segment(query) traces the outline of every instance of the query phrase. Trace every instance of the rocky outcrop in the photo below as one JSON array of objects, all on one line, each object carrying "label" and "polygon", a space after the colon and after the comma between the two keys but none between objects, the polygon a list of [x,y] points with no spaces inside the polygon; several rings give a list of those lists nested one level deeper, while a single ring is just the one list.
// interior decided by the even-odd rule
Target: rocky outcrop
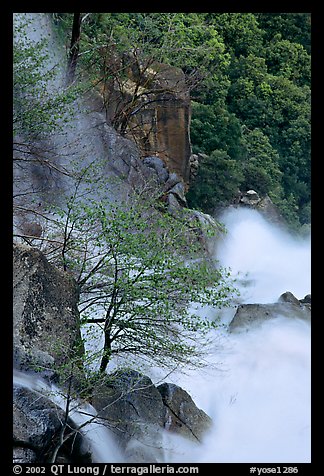
[{"label": "rocky outcrop", "polygon": [[303,299],[302,298],[299,302],[303,304],[307,304],[311,305],[311,294],[306,295]]},{"label": "rocky outcrop", "polygon": [[278,300],[278,302],[284,302],[293,304],[299,307],[300,307],[300,303],[301,301],[296,298],[291,292],[287,291],[281,295],[280,296]]},{"label": "rocky outcrop", "polygon": [[164,425],[167,430],[178,434],[196,442],[201,442],[204,435],[211,427],[212,421],[210,417],[202,410],[197,407],[188,393],[180,387],[174,384],[168,383],[164,383],[156,387],[161,394],[165,409]]},{"label": "rocky outcrop", "polygon": [[113,430],[129,462],[163,462],[163,453],[162,428],[197,443],[201,442],[204,434],[211,427],[212,421],[210,417],[196,406],[189,394],[180,387],[169,382],[155,387],[150,378],[132,370],[112,374],[103,382],[97,385],[94,391],[92,402],[97,411],[99,416],[103,418],[103,423]]},{"label": "rocky outcrop", "polygon": [[[157,156],[152,156],[144,158],[143,163],[144,165],[151,174],[150,179],[153,186],[153,194],[159,192],[160,198],[168,204],[168,208],[171,213],[187,206],[187,203],[185,195],[185,186],[183,181],[179,175],[173,172],[170,172],[161,158]],[[146,172],[146,176],[148,176],[148,172]]]},{"label": "rocky outcrop", "polygon": [[115,81],[106,84],[106,88],[103,94],[108,122],[115,125],[118,131],[121,127],[120,123],[125,120],[124,132],[137,143],[142,157],[157,155],[163,160],[170,172],[176,173],[186,184],[189,182],[191,146],[190,139],[190,121],[191,115],[190,96],[183,71],[179,68],[154,61],[149,67],[134,68],[133,59],[128,59],[128,80],[121,84]]},{"label": "rocky outcrop", "polygon": [[282,316],[294,319],[311,320],[311,313],[310,298],[309,302],[305,302],[305,298],[302,300],[298,300],[291,292],[286,292],[280,296],[278,302],[266,304],[245,304],[239,305],[233,318],[229,325],[229,332],[237,332],[248,331],[253,326],[261,324],[270,319],[274,319]]},{"label": "rocky outcrop", "polygon": [[[62,425],[65,420],[65,412],[49,399],[30,389],[14,384],[13,393],[13,463],[43,463],[50,462],[52,455],[58,445],[59,447],[58,455],[56,461],[58,463],[85,463],[89,462],[89,455],[82,452],[82,440],[77,431],[65,444],[60,445],[59,436],[62,429]],[[69,418],[67,422],[70,432],[74,427],[74,423]]]},{"label": "rocky outcrop", "polygon": [[81,338],[79,324],[79,315],[77,307],[78,297],[78,291],[75,281],[66,273],[60,271],[50,264],[42,253],[38,250],[25,245],[13,244],[13,336],[14,368],[37,371],[52,375],[61,367],[82,354]]},{"label": "rocky outcrop", "polygon": [[237,206],[242,206],[247,207],[258,210],[263,214],[265,218],[274,223],[280,225],[284,225],[285,223],[284,219],[280,213],[278,209],[274,204],[268,195],[261,197],[259,195],[255,190],[249,190],[245,192],[239,192],[238,196],[234,200],[234,204]]},{"label": "rocky outcrop", "polygon": [[105,424],[113,431],[128,461],[133,463],[146,462],[163,462],[162,438],[161,431],[164,421],[164,408],[161,395],[149,378],[133,370],[123,372],[118,372],[108,376],[106,380],[97,385],[93,393],[92,403]]},{"label": "rocky outcrop", "polygon": [[224,238],[224,229],[219,222],[218,222],[211,216],[202,212],[197,210],[189,209],[187,215],[187,219],[191,226],[195,231],[199,241],[203,248],[208,254],[208,255],[213,257],[216,256],[217,251],[217,247],[220,239]]},{"label": "rocky outcrop", "polygon": [[199,153],[197,154],[193,154],[191,155],[189,160],[190,168],[190,182],[194,181],[198,174],[200,163],[203,160],[209,157],[208,156],[208,155],[203,153]]}]

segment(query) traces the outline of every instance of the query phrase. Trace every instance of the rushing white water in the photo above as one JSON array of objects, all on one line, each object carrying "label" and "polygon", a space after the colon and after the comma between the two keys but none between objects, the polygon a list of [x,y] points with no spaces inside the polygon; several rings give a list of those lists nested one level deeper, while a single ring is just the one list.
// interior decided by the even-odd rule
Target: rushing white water
[{"label": "rushing white water", "polygon": [[242,302],[264,303],[275,302],[283,292],[290,291],[299,299],[303,298],[305,294],[310,293],[310,279],[311,275],[310,264],[310,237],[302,239],[295,238],[280,228],[268,222],[258,211],[245,208],[233,208],[228,210],[218,219],[225,224],[228,231],[226,239],[219,245],[218,258],[221,264],[231,268],[234,275],[249,285],[245,287],[241,286]]},{"label": "rushing white water", "polygon": [[[243,333],[224,334],[215,346],[215,351],[210,361],[218,368],[204,372],[190,372],[186,375],[180,374],[173,376],[173,381],[187,390],[197,405],[213,418],[214,425],[201,447],[194,447],[175,438],[170,442],[171,450],[169,456],[171,462],[222,462],[297,463],[310,461],[310,420],[311,402],[310,373],[311,359],[310,324],[302,320],[278,317]],[[242,280],[242,302],[275,302],[284,291],[291,291],[300,299],[310,292],[310,239],[298,240],[266,221],[258,212],[247,209],[233,209],[226,212],[221,218],[228,230],[227,237],[218,249],[218,259],[222,265],[231,266],[234,273],[247,279]]]},{"label": "rushing white water", "polygon": [[[88,403],[72,400],[70,403],[69,417],[80,430],[84,437],[85,452],[88,451],[92,453],[92,461],[95,463],[112,462],[116,463],[122,461],[122,456],[114,440],[113,436],[107,428],[101,424],[94,407]],[[67,402],[65,394],[59,388],[52,384],[51,385],[41,378],[33,374],[29,374],[14,370],[13,381],[14,385],[22,386],[28,388],[36,393],[44,396],[48,398],[60,408],[65,410]]]},{"label": "rushing white water", "polygon": [[[191,395],[198,407],[203,409],[214,420],[214,426],[202,445],[197,446],[167,432],[164,433],[165,462],[252,462],[297,463],[310,461],[310,343],[310,323],[298,319],[277,317],[251,329],[247,332],[229,334],[225,331],[215,331],[215,351],[206,358],[211,364],[204,370],[173,373],[166,379],[179,385]],[[220,218],[229,231],[218,248],[217,258],[222,266],[230,266],[234,275],[238,275],[238,282],[241,292],[241,302],[262,303],[274,303],[283,292],[291,291],[300,299],[310,292],[310,238],[297,239],[267,221],[256,211],[245,209],[230,209]],[[165,376],[159,369],[144,369],[156,383]],[[228,322],[236,312],[234,308],[224,315],[224,322]],[[217,311],[209,310],[211,319]]]}]

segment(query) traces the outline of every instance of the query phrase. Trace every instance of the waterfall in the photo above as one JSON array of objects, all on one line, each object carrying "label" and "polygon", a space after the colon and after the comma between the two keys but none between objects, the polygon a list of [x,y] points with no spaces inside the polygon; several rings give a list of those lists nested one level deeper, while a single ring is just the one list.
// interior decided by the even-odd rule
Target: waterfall
[{"label": "waterfall", "polygon": [[245,208],[230,208],[218,219],[226,225],[228,232],[226,238],[219,247],[219,259],[222,266],[231,267],[233,275],[238,278],[243,302],[258,303],[266,303],[275,302],[283,292],[290,291],[299,299],[303,298],[305,294],[310,293],[311,282],[310,255],[310,236],[303,238],[294,237],[279,227],[268,222],[258,211]]},{"label": "waterfall", "polygon": [[[79,427],[84,439],[85,450],[90,452],[92,456],[92,462],[97,463],[102,463],[107,462],[116,463],[124,460],[115,442],[112,434],[107,427],[103,425],[97,417],[97,413],[94,407],[88,403],[78,401],[74,398],[70,403],[69,417],[73,422],[78,429]],[[34,374],[30,374],[14,370],[13,379],[14,385],[24,387],[48,398],[60,408],[65,411],[66,405],[67,397],[62,390],[52,384],[47,383],[45,380]]]},{"label": "waterfall", "polygon": [[[243,333],[229,333],[225,330],[215,330],[215,349],[208,357],[210,366],[204,370],[174,373],[168,376],[168,381],[181,385],[191,396],[197,405],[213,418],[214,426],[201,445],[196,445],[168,432],[163,431],[164,461],[171,463],[218,462],[301,463],[310,461],[310,337],[311,331],[309,322],[280,316]],[[245,278],[239,281],[243,302],[275,302],[280,294],[288,290],[293,291],[299,299],[310,292],[310,238],[298,240],[268,222],[257,212],[250,210],[228,210],[222,218],[228,229],[226,238],[218,249],[218,259],[222,265],[232,265],[233,273]],[[85,427],[86,436],[96,462],[125,462],[125,457],[115,448],[110,431],[94,421]],[[58,389],[35,377],[15,373],[15,383],[27,386],[43,394],[50,392],[52,400],[64,409],[65,401]],[[82,406],[78,403],[71,417],[78,426],[95,414],[95,409],[88,405]],[[162,377],[161,369],[144,369],[154,382]],[[212,319],[216,311],[210,308],[209,313]],[[234,308],[230,313],[230,319],[234,313]]]},{"label": "waterfall", "polygon": [[[216,462],[235,463],[254,462],[265,463],[310,462],[310,439],[311,387],[310,383],[311,357],[311,330],[309,322],[298,319],[279,316],[245,332],[229,334],[225,332],[215,331],[218,335],[213,354],[209,357],[210,367],[204,371],[192,371],[171,376],[170,380],[186,389],[199,407],[213,418],[214,426],[199,448],[175,438],[168,437],[170,462]],[[228,209],[220,219],[226,226],[228,231],[226,237],[218,248],[218,259],[221,265],[231,266],[233,274],[237,275],[243,303],[274,303],[283,292],[292,291],[299,300],[310,293],[310,238],[297,239],[265,220],[258,211],[241,209]],[[234,316],[235,308],[224,318],[226,323]],[[211,319],[215,313],[211,308],[209,312]]]},{"label": "waterfall", "polygon": [[[168,380],[181,386],[188,391],[197,405],[213,418],[214,425],[201,446],[197,446],[164,432],[165,462],[258,462],[263,463],[310,462],[310,323],[301,320],[279,317],[241,334],[229,334],[225,331],[215,330],[215,349],[209,357],[209,369],[169,375]],[[218,247],[217,258],[221,265],[231,268],[238,280],[242,303],[274,303],[283,292],[290,291],[299,299],[310,293],[310,238],[297,239],[267,221],[257,211],[239,208],[227,211],[218,219],[226,225],[228,232],[226,237]],[[76,102],[74,120],[55,137],[51,137],[53,148],[50,158],[63,170],[75,157],[83,167],[98,159],[108,157],[111,151],[103,139],[107,133],[101,113],[84,113],[85,106]],[[108,429],[93,419],[97,411],[90,405],[76,401],[70,416],[77,426],[87,423],[84,427],[83,432],[93,455],[93,462],[122,462],[126,459],[118,450]],[[66,402],[61,390],[36,376],[15,372],[14,384],[24,386],[49,398],[61,408],[65,408]],[[32,24],[28,32],[30,41],[37,41],[45,36],[51,27],[46,14],[31,13]],[[50,67],[63,61],[65,55],[57,56],[54,36],[49,36],[49,58],[54,62]],[[23,175],[23,186],[33,190],[34,168],[26,179]],[[58,190],[69,190],[69,179],[59,176]],[[158,381],[161,374],[158,369],[147,369],[147,375]],[[234,314],[234,308],[224,315],[225,324]],[[117,197],[116,187],[112,184],[107,192]],[[216,310],[209,309],[210,318],[215,318]],[[61,68],[56,87],[62,84]],[[49,197],[60,197],[49,188]]]},{"label": "waterfall", "polygon": [[[116,165],[116,158],[112,157],[111,144],[114,137],[106,122],[105,115],[95,103],[99,100],[94,93],[92,99],[76,93],[76,99],[61,103],[60,95],[67,95],[70,90],[66,86],[67,55],[62,41],[55,30],[50,14],[44,13],[14,13],[14,45],[21,43],[39,48],[41,57],[46,57],[38,67],[37,75],[53,72],[50,78],[43,81],[44,85],[37,82],[36,93],[42,91],[42,100],[46,103],[47,98],[57,98],[60,105],[57,116],[53,121],[55,125],[50,132],[39,134],[39,138],[33,138],[31,150],[29,144],[30,138],[20,131],[23,136],[16,138],[18,142],[25,144],[16,154],[21,160],[28,149],[28,158],[33,160],[14,168],[14,183],[15,195],[22,198],[18,200],[18,205],[22,205],[27,208],[33,208],[33,203],[38,203],[43,206],[54,205],[64,206],[66,199],[76,188],[75,175],[93,166],[97,177],[105,176],[105,199],[120,200],[126,193],[127,186],[121,187],[120,174],[120,165]],[[97,187],[93,187],[90,195],[86,181],[79,186],[79,194],[86,192],[88,196],[98,197]],[[22,34],[19,29],[19,25],[26,25]],[[31,190],[33,190],[33,201],[28,198]]]}]

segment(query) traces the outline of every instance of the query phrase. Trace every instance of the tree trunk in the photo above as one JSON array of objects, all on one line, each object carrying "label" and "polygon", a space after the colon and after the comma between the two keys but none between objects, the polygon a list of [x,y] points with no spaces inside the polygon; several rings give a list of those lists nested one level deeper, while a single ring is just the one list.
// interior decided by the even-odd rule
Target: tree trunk
[{"label": "tree trunk", "polygon": [[73,21],[71,41],[69,55],[68,63],[67,80],[67,84],[69,85],[73,83],[75,79],[75,74],[79,52],[79,46],[81,30],[81,13],[74,13],[73,17]]},{"label": "tree trunk", "polygon": [[105,332],[105,338],[104,345],[103,354],[100,365],[100,373],[104,373],[106,369],[111,357],[111,344],[110,333],[110,329],[106,329]]}]

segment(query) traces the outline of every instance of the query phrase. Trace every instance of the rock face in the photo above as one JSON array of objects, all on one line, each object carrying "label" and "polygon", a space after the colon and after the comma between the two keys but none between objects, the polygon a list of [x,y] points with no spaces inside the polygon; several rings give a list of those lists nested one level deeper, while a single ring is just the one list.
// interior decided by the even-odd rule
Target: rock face
[{"label": "rock face", "polygon": [[107,118],[109,123],[114,123],[122,107],[126,112],[133,97],[141,97],[136,106],[130,113],[126,131],[129,137],[137,143],[142,157],[156,155],[163,160],[170,172],[174,172],[187,184],[189,180],[191,147],[189,131],[191,114],[190,97],[183,71],[179,68],[157,62],[153,62],[145,71],[138,75],[138,71],[133,68],[128,69],[129,78],[120,90],[120,85],[109,84],[110,90],[104,91],[104,96],[108,96]]},{"label": "rock face", "polygon": [[[13,394],[13,463],[36,463],[49,462],[54,450],[59,440],[59,436],[65,416],[63,410],[58,407],[49,399],[27,388],[22,387],[18,385],[14,385]],[[81,456],[81,439],[76,433],[72,446],[71,441],[60,448],[56,462],[89,462],[89,460],[86,455]],[[71,429],[73,424],[69,418],[68,423]]]},{"label": "rock face", "polygon": [[77,307],[78,297],[78,291],[75,283],[69,275],[58,270],[48,262],[44,255],[39,250],[24,245],[14,244],[13,249],[13,301],[14,305],[13,316],[14,367],[18,369],[37,370],[54,372],[57,368],[66,363],[72,358],[82,352],[79,324],[79,315]]},{"label": "rock face", "polygon": [[163,402],[165,406],[165,428],[170,431],[178,434],[196,442],[200,442],[203,438],[204,434],[212,426],[212,419],[202,410],[197,408],[189,394],[180,387],[174,384],[168,383],[163,383],[157,387],[162,397]]},{"label": "rock face", "polygon": [[164,408],[161,395],[149,378],[131,370],[110,375],[108,379],[95,388],[92,403],[100,417],[105,418],[104,422],[111,428],[120,444],[127,460],[134,463],[145,462],[159,462],[163,461],[161,428],[164,422]]},{"label": "rock face", "polygon": [[210,428],[212,421],[210,417],[196,406],[188,393],[176,385],[168,383],[155,387],[149,378],[135,371],[125,371],[110,375],[106,381],[95,388],[92,403],[98,412],[99,416],[104,418],[103,423],[113,430],[125,454],[127,461],[136,463],[163,462],[163,453],[162,428],[199,444],[206,431]]},{"label": "rock face", "polygon": [[302,319],[307,321],[311,321],[311,308],[309,303],[305,303],[303,299],[299,301],[291,292],[287,292],[281,295],[277,303],[263,304],[243,304],[238,307],[234,316],[229,325],[229,332],[237,332],[248,331],[252,326],[261,324],[267,320],[276,318],[282,316],[290,318],[295,318]]},{"label": "rock face", "polygon": [[268,195],[261,197],[259,195],[255,190],[249,190],[243,193],[241,191],[234,201],[236,205],[241,206],[252,208],[260,211],[264,215],[266,219],[270,220],[270,221],[279,225],[284,225],[285,221],[279,212],[277,208],[273,203]]},{"label": "rock face", "polygon": [[153,187],[153,193],[159,191],[160,193],[160,198],[167,202],[169,210],[171,213],[187,206],[187,203],[185,195],[185,186],[183,181],[179,175],[173,172],[170,172],[161,158],[157,156],[152,156],[144,158],[143,163],[146,168],[145,176],[149,178]]},{"label": "rock face", "polygon": [[211,216],[200,211],[196,210],[190,209],[188,215],[188,219],[190,222],[192,227],[195,228],[198,235],[198,239],[201,244],[206,251],[210,256],[216,256],[217,252],[218,241],[224,237],[224,228]]}]

